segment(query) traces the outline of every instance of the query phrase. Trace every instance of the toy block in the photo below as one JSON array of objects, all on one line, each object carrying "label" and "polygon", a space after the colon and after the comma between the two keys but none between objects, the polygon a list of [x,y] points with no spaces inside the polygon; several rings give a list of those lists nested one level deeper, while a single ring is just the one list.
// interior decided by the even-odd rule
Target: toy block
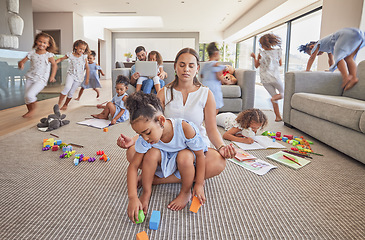
[{"label": "toy block", "polygon": [[104,132],[108,132],[108,128],[104,128],[103,130]]},{"label": "toy block", "polygon": [[141,232],[136,235],[136,239],[139,240],[149,240],[147,233],[144,231]]},{"label": "toy block", "polygon": [[57,145],[53,145],[52,147],[52,151],[58,151],[59,150],[59,146]]},{"label": "toy block", "polygon": [[312,141],[306,140],[309,144],[313,144],[313,142]]},{"label": "toy block", "polygon": [[76,167],[79,163],[79,160],[80,159],[76,158],[74,160],[74,164]]},{"label": "toy block", "polygon": [[54,144],[54,139],[52,138],[51,138],[47,139],[47,140],[43,142],[43,147],[47,147],[45,146],[52,147]]},{"label": "toy block", "polygon": [[108,161],[109,161],[109,159],[106,154],[103,154],[101,158],[100,156],[100,160],[104,160],[105,162]]},{"label": "toy block", "polygon": [[105,152],[100,150],[95,153],[98,155],[103,155],[104,153]]},{"label": "toy block", "polygon": [[42,148],[42,151],[47,151],[51,148],[49,147],[46,147]]},{"label": "toy block", "polygon": [[288,137],[282,137],[282,141],[286,142],[288,139]]},{"label": "toy block", "polygon": [[63,153],[64,152],[68,151],[72,151],[72,149],[73,149],[71,145],[67,145],[63,147],[62,148]]},{"label": "toy block", "polygon": [[261,134],[264,136],[268,136],[268,131],[265,131]]},{"label": "toy block", "polygon": [[293,135],[284,135],[284,137],[286,137],[291,140],[292,138],[293,140]]},{"label": "toy block", "polygon": [[272,141],[275,142],[276,140],[276,138],[273,138]]},{"label": "toy block", "polygon": [[55,140],[54,145],[60,145],[62,142],[62,140]]},{"label": "toy block", "polygon": [[145,220],[145,216],[143,210],[139,210],[138,217],[138,221],[136,221],[136,224],[141,223]]},{"label": "toy block", "polygon": [[193,196],[193,199],[189,210],[195,213],[197,213],[199,209],[201,206],[199,199],[195,196]]},{"label": "toy block", "polygon": [[276,137],[281,137],[281,132],[277,132],[276,135]]},{"label": "toy block", "polygon": [[298,151],[298,148],[294,147],[292,147],[291,150],[296,151]]},{"label": "toy block", "polygon": [[151,215],[151,216],[149,224],[149,228],[153,230],[158,230],[159,225],[160,221],[161,215],[160,211],[156,211],[154,210]]}]

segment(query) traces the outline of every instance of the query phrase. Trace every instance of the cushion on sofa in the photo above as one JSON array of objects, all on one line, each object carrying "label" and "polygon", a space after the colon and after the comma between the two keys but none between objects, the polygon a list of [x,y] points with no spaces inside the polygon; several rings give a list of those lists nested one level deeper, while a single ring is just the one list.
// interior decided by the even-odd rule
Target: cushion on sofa
[{"label": "cushion on sofa", "polygon": [[343,96],[359,99],[365,101],[365,61],[361,61],[363,62],[360,62],[357,68],[357,76],[359,80],[357,84],[352,88],[350,90],[344,91]]},{"label": "cushion on sofa", "polygon": [[222,89],[223,97],[226,98],[240,98],[241,96],[241,90],[240,86],[236,85],[222,85]]},{"label": "cushion on sofa", "polygon": [[296,93],[292,96],[291,103],[292,108],[293,108],[319,118],[324,119],[337,124],[353,129],[360,132],[360,117],[364,114],[365,110],[365,106],[364,101],[359,100],[341,96],[334,96],[317,94],[307,93]]},{"label": "cushion on sofa", "polygon": [[361,115],[360,120],[359,127],[362,133],[365,133],[365,112]]}]

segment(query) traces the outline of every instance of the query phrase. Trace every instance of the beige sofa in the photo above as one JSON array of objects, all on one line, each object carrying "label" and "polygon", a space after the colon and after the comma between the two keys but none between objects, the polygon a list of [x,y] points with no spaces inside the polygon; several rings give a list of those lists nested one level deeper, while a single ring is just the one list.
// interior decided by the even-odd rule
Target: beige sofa
[{"label": "beige sofa", "polygon": [[358,66],[357,74],[360,81],[351,89],[342,93],[341,87],[342,79],[340,73],[322,72],[286,72],[285,79],[284,113],[283,118],[285,124],[296,128],[314,137],[332,147],[365,164],[365,61],[362,61]]},{"label": "beige sofa", "polygon": [[[254,104],[255,90],[255,81],[256,75],[254,70],[249,70],[237,68],[234,75],[237,79],[237,85],[223,85],[222,88],[224,100],[224,107],[219,110],[222,112],[239,112],[249,108],[253,108]],[[122,75],[126,76],[130,78],[131,71],[130,68],[116,68],[112,70],[113,88],[113,96],[115,93],[115,81],[118,75]],[[174,80],[175,73],[173,63],[164,63],[163,66],[169,77],[163,81],[167,84]],[[133,86],[129,86],[128,92],[129,94],[135,91],[135,89]],[[201,62],[201,68],[204,64],[204,62]]]}]

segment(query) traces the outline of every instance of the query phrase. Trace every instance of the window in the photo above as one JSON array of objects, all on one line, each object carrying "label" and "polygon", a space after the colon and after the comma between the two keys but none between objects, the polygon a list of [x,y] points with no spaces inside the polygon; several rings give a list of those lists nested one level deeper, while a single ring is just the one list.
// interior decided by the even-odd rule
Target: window
[{"label": "window", "polygon": [[253,69],[254,65],[253,64],[253,58],[250,56],[253,51],[254,43],[254,37],[252,37],[250,38],[245,40],[238,43],[237,44],[237,59],[238,59],[236,68],[251,69]]}]

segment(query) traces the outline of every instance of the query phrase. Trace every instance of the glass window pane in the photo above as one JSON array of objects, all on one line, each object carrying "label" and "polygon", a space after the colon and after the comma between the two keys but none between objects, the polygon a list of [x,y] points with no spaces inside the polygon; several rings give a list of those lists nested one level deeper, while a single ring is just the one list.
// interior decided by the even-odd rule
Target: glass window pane
[{"label": "glass window pane", "polygon": [[250,56],[253,51],[254,41],[254,37],[245,40],[238,43],[237,52],[238,50],[237,57],[238,59],[236,68],[251,69],[253,69],[253,60]]},{"label": "glass window pane", "polygon": [[[288,71],[301,71],[305,70],[308,61],[309,55],[306,54],[297,50],[300,45],[305,44],[311,41],[317,41],[320,37],[320,32],[322,9],[311,14],[307,15],[292,22],[291,31],[290,45],[289,60],[289,66]],[[315,71],[317,68],[317,57],[312,66],[312,70]]]}]

